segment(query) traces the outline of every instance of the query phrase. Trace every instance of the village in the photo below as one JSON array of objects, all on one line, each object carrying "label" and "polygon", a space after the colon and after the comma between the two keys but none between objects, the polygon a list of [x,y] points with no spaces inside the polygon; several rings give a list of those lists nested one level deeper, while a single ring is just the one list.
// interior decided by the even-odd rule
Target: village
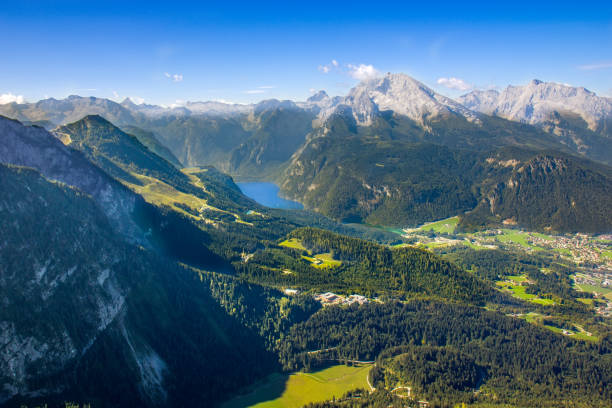
[{"label": "village", "polygon": [[345,296],[337,294],[330,292],[325,292],[327,293],[317,294],[313,297],[318,301],[324,306],[339,305],[348,305],[357,304],[361,305],[369,302],[369,299],[364,296],[355,294],[349,296]]}]

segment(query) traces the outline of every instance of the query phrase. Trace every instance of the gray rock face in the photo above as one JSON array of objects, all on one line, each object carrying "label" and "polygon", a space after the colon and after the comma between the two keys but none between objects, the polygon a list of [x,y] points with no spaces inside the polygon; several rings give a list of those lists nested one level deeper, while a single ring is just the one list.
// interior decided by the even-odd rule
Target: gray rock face
[{"label": "gray rock face", "polygon": [[118,277],[117,265],[122,255],[116,251],[116,239],[106,218],[92,200],[77,190],[60,184],[50,182],[31,169],[13,168],[0,164],[0,185],[3,193],[0,199],[0,220],[6,240],[0,247],[0,290],[2,301],[0,313],[0,404],[15,395],[33,396],[59,392],[64,386],[61,381],[44,381],[45,386],[34,385],[36,380],[49,378],[63,371],[70,362],[84,354],[97,338],[123,309],[128,290]]},{"label": "gray rock face", "polygon": [[497,115],[512,120],[532,124],[540,124],[548,120],[552,112],[570,112],[580,116],[588,123],[590,130],[595,130],[599,125],[600,121],[612,116],[612,99],[598,96],[594,93],[582,87],[574,87],[563,84],[534,80],[524,86],[509,86],[501,92],[493,91],[474,91],[460,97],[458,101],[468,108],[484,113]]},{"label": "gray rock face", "polygon": [[393,74],[389,73],[383,77],[364,81],[352,89],[347,96],[337,103],[322,111],[320,117],[325,118],[331,116],[340,105],[347,105],[353,110],[353,114],[359,125],[368,126],[379,111],[392,111],[397,114],[406,116],[415,121],[422,124],[425,119],[443,115],[459,115],[470,121],[478,121],[478,114],[449,98],[437,93],[420,82],[404,74]]},{"label": "gray rock face", "polygon": [[47,178],[73,186],[92,197],[100,206],[115,228],[123,234],[128,240],[146,245],[146,241],[141,230],[134,221],[132,215],[135,209],[137,197],[131,192],[88,161],[82,154],[66,146],[47,131],[41,128],[24,126],[16,121],[0,117],[0,163],[34,168]]}]

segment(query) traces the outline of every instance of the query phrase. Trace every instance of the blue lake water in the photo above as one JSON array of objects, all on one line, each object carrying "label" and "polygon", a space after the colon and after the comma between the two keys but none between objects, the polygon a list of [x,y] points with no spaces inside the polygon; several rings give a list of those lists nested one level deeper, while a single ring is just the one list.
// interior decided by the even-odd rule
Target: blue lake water
[{"label": "blue lake water", "polygon": [[245,195],[262,205],[273,208],[286,209],[303,209],[303,205],[298,202],[289,200],[279,197],[279,187],[273,183],[267,182],[238,182],[237,185]]}]

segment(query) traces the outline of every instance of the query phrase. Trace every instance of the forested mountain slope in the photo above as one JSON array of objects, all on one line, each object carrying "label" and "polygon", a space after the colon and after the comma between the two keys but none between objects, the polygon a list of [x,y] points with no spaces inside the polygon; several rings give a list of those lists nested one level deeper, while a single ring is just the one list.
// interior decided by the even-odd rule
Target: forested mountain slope
[{"label": "forested mountain slope", "polygon": [[166,146],[162,144],[153,132],[144,130],[135,126],[126,126],[122,129],[127,133],[134,136],[145,146],[151,151],[169,162],[178,168],[183,167],[179,160],[174,155]]},{"label": "forested mountain slope", "polygon": [[[386,225],[409,226],[464,213],[487,203],[501,185],[507,185],[513,171],[523,174],[520,169],[541,156],[538,150],[532,150],[522,147],[509,147],[477,152],[426,143],[414,143],[367,133],[365,129],[352,134],[344,120],[331,122],[328,133],[309,140],[305,146],[292,157],[291,165],[280,178],[281,188],[288,197],[302,201],[309,207],[336,219]],[[573,163],[554,172],[544,171],[530,181],[542,191],[522,192],[523,198],[509,205],[506,216],[497,217],[497,222],[514,217],[510,212],[522,213],[518,224],[526,228],[568,231],[608,232],[612,226],[608,216],[603,210],[612,199],[610,191],[612,171],[609,167],[590,163],[562,152],[544,150],[552,162]],[[564,200],[549,200],[555,189],[563,196]],[[573,215],[567,217],[559,215],[571,211]],[[540,211],[548,205],[548,211]],[[588,223],[585,217],[592,217]]]},{"label": "forested mountain slope", "polygon": [[[292,231],[281,244],[280,248],[270,247],[264,250],[256,251],[248,262],[234,263],[237,273],[249,280],[260,283],[303,290],[314,289],[321,292],[334,291],[349,295],[355,293],[371,297],[384,296],[399,298],[406,298],[412,296],[430,296],[469,303],[482,304],[496,297],[496,293],[489,285],[452,264],[442,260],[428,251],[407,247],[392,248],[355,238],[351,238],[316,228],[302,228]],[[316,261],[317,257],[325,261],[321,264]],[[294,242],[287,246],[286,242]]]},{"label": "forested mountain slope", "polygon": [[238,386],[245,385],[273,368],[276,360],[265,349],[261,338],[222,310],[195,274],[147,251],[128,245],[118,236],[97,204],[84,194],[70,187],[46,180],[33,170],[0,165],[0,221],[3,226],[3,243],[0,247],[0,289],[4,303],[0,315],[2,353],[0,357],[1,404],[14,396],[11,406],[26,397],[45,402],[70,400],[100,406],[184,406],[219,400]]},{"label": "forested mountain slope", "polygon": [[[342,308],[325,308],[303,323],[295,324],[281,345],[282,363],[292,368],[315,367],[332,358],[351,360],[376,360],[377,364],[370,375],[371,383],[380,391],[389,390],[399,386],[411,386],[414,400],[427,399],[433,406],[453,407],[460,402],[525,407],[565,407],[569,404],[578,407],[607,407],[611,397],[608,385],[612,374],[612,350],[609,338],[596,345],[575,341],[533,326],[523,321],[481,309],[445,303],[418,300],[404,303],[394,302]],[[388,401],[385,405],[374,403],[361,405],[358,399],[351,405],[332,403],[320,406],[389,407]],[[318,353],[308,353],[312,350],[325,350]]]},{"label": "forested mountain slope", "polygon": [[610,169],[599,166],[591,166],[577,158],[546,155],[539,155],[527,161],[514,165],[511,173],[507,178],[499,180],[486,194],[475,209],[462,217],[461,225],[468,228],[479,227],[506,220],[540,230],[569,231],[579,231],[601,233],[612,231],[612,214],[610,207],[612,196],[612,179]]}]

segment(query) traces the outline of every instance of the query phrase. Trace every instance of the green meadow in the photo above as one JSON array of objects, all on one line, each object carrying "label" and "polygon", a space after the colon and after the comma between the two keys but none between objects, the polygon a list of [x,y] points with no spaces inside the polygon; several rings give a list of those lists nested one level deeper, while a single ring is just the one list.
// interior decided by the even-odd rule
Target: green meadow
[{"label": "green meadow", "polygon": [[459,216],[453,217],[434,222],[425,224],[418,229],[421,231],[428,231],[432,230],[437,233],[454,233],[457,225],[459,221]]},{"label": "green meadow", "polygon": [[310,373],[297,372],[290,375],[282,374],[274,374],[268,377],[263,381],[251,387],[247,394],[241,395],[225,403],[221,408],[242,408],[246,407],[261,408],[298,408],[313,402],[319,402],[342,396],[346,392],[357,388],[368,389],[367,376],[372,365],[366,364],[356,366],[336,365]]},{"label": "green meadow", "polygon": [[279,242],[279,246],[301,250],[308,252],[308,256],[302,254],[302,258],[310,262],[314,267],[319,268],[325,268],[339,266],[343,263],[338,260],[334,259],[331,253],[325,253],[313,255],[302,243],[301,240],[295,238],[291,238],[280,243]]}]

